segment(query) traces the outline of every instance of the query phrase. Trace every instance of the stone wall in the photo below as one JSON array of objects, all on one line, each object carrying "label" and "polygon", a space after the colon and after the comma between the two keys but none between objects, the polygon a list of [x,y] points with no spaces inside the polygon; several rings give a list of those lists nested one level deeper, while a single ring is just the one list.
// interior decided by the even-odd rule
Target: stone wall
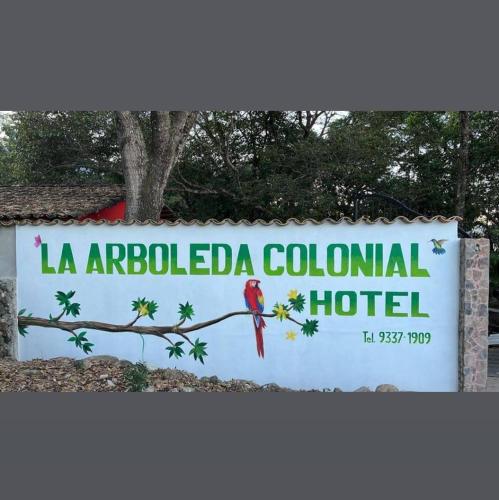
[{"label": "stone wall", "polygon": [[17,352],[17,330],[16,325],[17,321],[16,302],[16,283],[15,279],[9,278],[0,278],[0,357],[13,356],[15,357]]},{"label": "stone wall", "polygon": [[488,239],[461,239],[460,274],[460,302],[459,335],[459,390],[467,392],[485,391],[487,379],[488,343],[488,309],[489,287],[489,255],[490,247]]}]

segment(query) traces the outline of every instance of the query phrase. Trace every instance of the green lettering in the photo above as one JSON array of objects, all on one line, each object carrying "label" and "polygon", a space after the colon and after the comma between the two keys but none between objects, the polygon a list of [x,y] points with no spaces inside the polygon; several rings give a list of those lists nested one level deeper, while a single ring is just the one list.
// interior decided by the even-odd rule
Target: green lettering
[{"label": "green lettering", "polygon": [[411,277],[430,277],[428,270],[424,268],[419,268],[419,245],[416,243],[411,243]]},{"label": "green lettering", "polygon": [[[346,276],[348,272],[349,262],[349,250],[347,244],[330,244],[327,248],[327,270],[329,275],[334,276]],[[335,249],[340,249],[341,255],[341,267],[339,271],[335,271]]]},{"label": "green lettering", "polygon": [[[165,275],[168,271],[168,260],[169,252],[168,245],[164,244],[151,244],[148,249],[149,255],[149,267],[151,274],[156,275]],[[160,258],[161,266],[158,270],[158,259],[157,252],[158,248],[160,251]]]},{"label": "green lettering", "polygon": [[377,243],[376,245],[375,243],[375,276],[378,277],[382,277],[383,275],[383,246],[381,243]]},{"label": "green lettering", "polygon": [[317,246],[316,244],[312,244],[310,245],[309,266],[310,264],[309,271],[309,275],[312,276],[324,276],[325,274],[324,269],[320,268],[317,267]]},{"label": "green lettering", "polygon": [[[147,250],[145,244],[133,243],[129,243],[127,246],[127,271],[129,275],[141,275],[146,273],[148,267],[146,262]],[[135,249],[138,249],[138,255],[135,254]],[[139,266],[138,271],[136,268],[136,264],[140,265]]]},{"label": "green lettering", "polygon": [[[232,250],[229,244],[218,244],[214,243],[216,244],[212,244],[212,275],[229,275],[232,267]],[[224,263],[224,268],[220,270],[220,261],[219,250],[223,249],[225,254]]]},{"label": "green lettering", "polygon": [[366,254],[365,259],[362,254],[359,244],[352,244],[351,249],[351,276],[359,276],[359,269],[364,276],[372,277],[374,269],[373,250],[373,244],[366,244]]},{"label": "green lettering", "polygon": [[400,296],[408,296],[408,292],[386,292],[385,313],[386,317],[407,317],[408,315],[407,313],[399,312],[394,312],[394,308],[400,306],[400,302],[394,300],[395,297]]},{"label": "green lettering", "polygon": [[419,292],[411,292],[411,316],[414,317],[429,317],[429,313],[423,313],[419,311],[420,303],[420,299]]},{"label": "green lettering", "polygon": [[76,274],[76,268],[72,251],[70,243],[64,243],[62,249],[60,262],[58,270],[58,274],[64,274],[67,270],[72,274]]},{"label": "green lettering", "polygon": [[380,291],[361,291],[360,294],[362,296],[366,296],[367,298],[367,306],[368,316],[375,316],[376,314],[375,304],[376,296],[380,296],[384,293]]},{"label": "green lettering", "polygon": [[406,268],[403,254],[401,246],[398,242],[392,245],[392,246],[387,266],[386,277],[391,277],[395,274],[399,274],[401,278],[402,277],[407,277],[407,272]]},{"label": "green lettering", "polygon": [[[357,310],[357,294],[352,291],[338,291],[335,296],[335,311],[337,315],[344,316],[352,316],[356,314]],[[343,298],[348,296],[349,302],[349,306],[347,310],[343,306]]]},{"label": "green lettering", "polygon": [[[117,243],[107,243],[106,246],[106,274],[113,274],[113,269],[114,267],[119,274],[125,274],[125,271],[121,264],[124,259],[125,261],[126,253],[125,245]],[[118,256],[114,258],[114,251],[115,247],[118,251]]]},{"label": "green lettering", "polygon": [[264,274],[271,276],[281,276],[284,272],[284,266],[278,266],[275,268],[271,268],[271,257],[272,259],[271,251],[275,249],[279,253],[284,253],[284,246],[280,244],[268,244],[264,246]]},{"label": "green lettering", "polygon": [[[303,244],[291,244],[287,246],[286,253],[286,268],[288,275],[293,276],[304,276],[307,271],[307,247]],[[294,263],[295,261],[294,256],[294,252],[295,248],[299,250],[299,269],[295,272]]]},{"label": "green lettering", "polygon": [[178,255],[177,250],[178,252],[177,244],[172,244],[171,247],[171,274],[174,275],[187,275],[187,271],[184,267],[179,267],[177,261]]},{"label": "green lettering", "polygon": [[41,246],[41,258],[42,270],[42,274],[56,274],[56,272],[55,267],[51,266],[48,265],[48,248],[47,243],[42,243]]},{"label": "green lettering", "polygon": [[205,257],[201,255],[197,255],[199,251],[210,251],[210,245],[206,243],[202,243],[198,244],[190,244],[190,275],[209,275],[210,273],[209,269],[204,267],[197,267],[201,264],[205,264]]},{"label": "green lettering", "polygon": [[328,316],[332,315],[332,291],[325,291],[323,300],[318,298],[318,292],[315,290],[311,290],[310,295],[310,307],[311,315],[317,315],[319,306],[324,306],[325,310],[324,311],[324,315]]},{"label": "green lettering", "polygon": [[244,273],[248,275],[254,275],[254,272],[250,254],[249,249],[247,244],[241,244],[239,248],[235,269],[234,273],[236,276]]},{"label": "green lettering", "polygon": [[95,272],[98,274],[104,274],[104,268],[100,252],[99,245],[96,243],[91,243],[90,248],[87,264],[86,270],[86,274],[91,274]]}]

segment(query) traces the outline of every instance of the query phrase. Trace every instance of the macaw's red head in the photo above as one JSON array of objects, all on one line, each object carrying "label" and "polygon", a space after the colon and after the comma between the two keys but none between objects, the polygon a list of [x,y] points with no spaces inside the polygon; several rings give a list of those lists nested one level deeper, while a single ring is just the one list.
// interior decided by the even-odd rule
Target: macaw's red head
[{"label": "macaw's red head", "polygon": [[258,286],[260,282],[260,280],[255,279],[251,279],[246,282],[246,288],[258,288]]}]

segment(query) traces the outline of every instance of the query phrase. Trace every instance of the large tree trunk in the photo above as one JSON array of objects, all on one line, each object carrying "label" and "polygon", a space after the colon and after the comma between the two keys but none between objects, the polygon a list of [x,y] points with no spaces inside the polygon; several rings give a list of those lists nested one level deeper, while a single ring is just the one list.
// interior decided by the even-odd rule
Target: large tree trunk
[{"label": "large tree trunk", "polygon": [[126,201],[126,219],[142,221],[147,220],[158,220],[163,206],[163,194],[172,170],[182,151],[189,133],[195,121],[197,113],[180,111],[176,112],[150,112],[149,123],[151,140],[149,146],[146,142],[138,115],[130,111],[119,111],[117,115],[119,123],[122,155],[127,196]]},{"label": "large tree trunk", "polygon": [[470,167],[470,144],[471,140],[470,117],[470,112],[464,111],[459,111],[459,120],[460,140],[459,155],[457,164],[456,195],[456,202],[455,209],[456,215],[464,218],[466,203],[467,179]]}]

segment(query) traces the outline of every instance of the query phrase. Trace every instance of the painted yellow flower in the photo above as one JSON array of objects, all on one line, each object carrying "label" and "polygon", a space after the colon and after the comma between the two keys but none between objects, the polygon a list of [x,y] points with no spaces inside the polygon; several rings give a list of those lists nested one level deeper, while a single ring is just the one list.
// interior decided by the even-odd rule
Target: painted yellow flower
[{"label": "painted yellow flower", "polygon": [[289,313],[285,308],[283,304],[276,304],[276,305],[273,310],[274,314],[276,314],[276,317],[281,321],[288,318],[289,314]]},{"label": "painted yellow flower", "polygon": [[293,331],[290,331],[286,332],[286,340],[296,341],[297,333]]},{"label": "painted yellow flower", "polygon": [[288,296],[289,299],[296,299],[298,295],[298,291],[295,289],[293,289],[289,291]]},{"label": "painted yellow flower", "polygon": [[144,304],[143,304],[138,308],[138,312],[140,316],[147,316],[149,313],[148,304],[146,303]]}]

